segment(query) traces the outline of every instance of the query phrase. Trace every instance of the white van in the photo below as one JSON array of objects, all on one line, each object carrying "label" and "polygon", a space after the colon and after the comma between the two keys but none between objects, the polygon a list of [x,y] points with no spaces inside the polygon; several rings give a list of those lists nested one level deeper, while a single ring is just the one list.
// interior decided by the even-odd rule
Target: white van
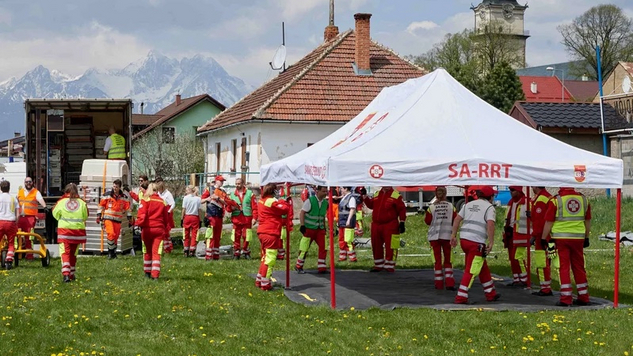
[{"label": "white van", "polygon": [[10,182],[10,194],[13,196],[17,196],[18,190],[23,186],[26,175],[26,162],[11,162],[9,163],[0,163],[0,181],[6,180]]}]

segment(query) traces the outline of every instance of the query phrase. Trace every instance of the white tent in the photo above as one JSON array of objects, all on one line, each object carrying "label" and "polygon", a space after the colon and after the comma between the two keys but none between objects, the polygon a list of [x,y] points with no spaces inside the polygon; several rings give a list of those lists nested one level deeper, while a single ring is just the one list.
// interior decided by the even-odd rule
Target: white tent
[{"label": "white tent", "polygon": [[[506,185],[593,188],[617,188],[616,217],[616,241],[620,240],[621,192],[623,181],[623,161],[596,154],[563,143],[525,125],[483,101],[460,84],[443,69],[438,69],[430,74],[384,89],[364,110],[347,124],[324,139],[294,155],[261,167],[261,183],[305,183],[329,186],[408,186],[431,185]],[[615,262],[614,307],[618,305],[620,247],[616,243]],[[331,287],[332,307],[336,308],[335,287],[335,269],[331,267]],[[289,287],[289,259],[286,259],[286,286]],[[332,226],[330,221],[330,251],[334,250]],[[330,265],[334,267],[334,254],[330,252]],[[290,251],[289,238],[285,248]]]},{"label": "white tent", "polygon": [[262,183],[281,182],[307,183],[331,186],[405,186],[428,185],[473,185],[477,184],[599,188],[621,188],[623,181],[623,161],[596,154],[563,143],[527,126],[493,107],[469,91],[441,68],[430,74],[384,89],[363,111],[347,124],[324,139],[294,155],[261,167]]}]

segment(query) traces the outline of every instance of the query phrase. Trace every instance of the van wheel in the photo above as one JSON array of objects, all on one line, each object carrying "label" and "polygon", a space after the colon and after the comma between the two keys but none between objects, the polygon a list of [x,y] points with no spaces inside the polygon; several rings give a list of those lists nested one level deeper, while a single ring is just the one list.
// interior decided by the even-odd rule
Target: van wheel
[{"label": "van wheel", "polygon": [[41,259],[41,262],[43,267],[48,267],[50,264],[50,260],[51,258],[50,253],[48,249],[46,249],[45,256],[44,255]]},{"label": "van wheel", "polygon": [[461,198],[463,199],[458,200],[456,204],[455,203],[455,208],[457,211],[458,212],[460,211],[465,202],[465,199]]}]

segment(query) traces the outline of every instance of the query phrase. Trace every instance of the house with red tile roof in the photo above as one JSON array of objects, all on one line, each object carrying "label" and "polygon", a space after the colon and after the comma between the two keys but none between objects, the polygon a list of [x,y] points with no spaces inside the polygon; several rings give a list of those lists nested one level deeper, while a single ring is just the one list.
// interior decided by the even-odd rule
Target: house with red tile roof
[{"label": "house with red tile roof", "polygon": [[573,98],[572,95],[567,88],[563,88],[562,82],[556,76],[520,76],[519,78],[522,84],[522,88],[527,102],[572,102]]},{"label": "house with red tile roof", "polygon": [[230,181],[240,176],[255,185],[259,185],[259,166],[296,153],[327,136],[360,113],[383,89],[426,74],[425,70],[402,58],[388,48],[371,40],[370,35],[370,14],[355,14],[355,29],[339,33],[337,27],[332,24],[325,29],[325,42],[297,62],[226,110],[210,120],[197,130],[206,143],[206,172],[221,172]]}]

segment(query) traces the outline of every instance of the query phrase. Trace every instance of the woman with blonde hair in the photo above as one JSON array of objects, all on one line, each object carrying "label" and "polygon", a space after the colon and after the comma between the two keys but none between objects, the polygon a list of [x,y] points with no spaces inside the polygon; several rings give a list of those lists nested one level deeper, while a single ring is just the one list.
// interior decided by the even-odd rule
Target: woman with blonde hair
[{"label": "woman with blonde hair", "polygon": [[76,260],[79,244],[86,242],[85,222],[88,217],[88,210],[85,202],[79,198],[78,189],[75,183],[71,183],[66,186],[64,191],[65,196],[57,202],[52,213],[54,218],[58,220],[57,234],[62,264],[62,268],[63,282],[67,283],[75,280]]},{"label": "woman with blonde hair", "polygon": [[169,214],[168,212],[169,208],[157,192],[155,183],[151,183],[148,187],[146,192],[140,203],[135,225],[141,228],[141,235],[143,246],[144,270],[146,277],[156,280],[159,278],[161,266],[161,256],[163,252],[163,245],[165,237],[168,233],[167,221]]},{"label": "woman with blonde hair", "polygon": [[200,221],[199,212],[201,204],[201,198],[196,195],[198,189],[194,186],[187,186],[185,192],[186,194],[182,202],[182,208],[181,227],[183,227],[183,239],[184,257],[195,257],[198,230],[200,226]]}]

